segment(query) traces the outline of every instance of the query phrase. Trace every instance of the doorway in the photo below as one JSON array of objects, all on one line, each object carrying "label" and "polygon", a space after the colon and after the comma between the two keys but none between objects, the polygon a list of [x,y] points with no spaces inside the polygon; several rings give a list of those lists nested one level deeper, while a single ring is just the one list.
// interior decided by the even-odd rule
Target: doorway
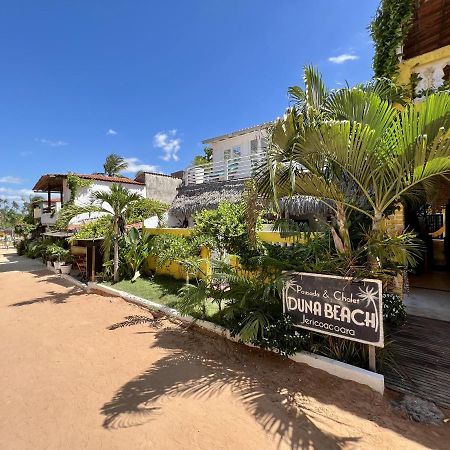
[{"label": "doorway", "polygon": [[411,273],[409,279],[410,286],[414,288],[431,289],[450,292],[450,265],[449,244],[450,202],[447,202],[444,206],[434,207],[427,205],[415,209],[409,208],[405,216],[406,227],[418,233],[419,238],[424,242],[425,249],[423,259],[419,264]]}]

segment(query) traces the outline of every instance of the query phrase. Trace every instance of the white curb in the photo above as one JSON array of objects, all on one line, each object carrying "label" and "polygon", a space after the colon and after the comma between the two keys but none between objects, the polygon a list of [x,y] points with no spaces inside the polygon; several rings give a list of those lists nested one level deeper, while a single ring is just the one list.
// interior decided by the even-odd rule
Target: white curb
[{"label": "white curb", "polygon": [[[312,354],[307,352],[298,352],[288,358],[298,363],[303,363],[326,372],[339,378],[356,382],[368,386],[373,390],[383,395],[384,391],[384,376],[361,368],[319,355]],[[97,290],[120,297],[135,304],[159,311],[187,323],[192,323],[200,327],[210,331],[235,342],[239,342],[239,336],[231,336],[230,331],[223,327],[204,320],[197,319],[191,316],[183,316],[177,310],[107,286],[92,282],[82,286],[89,291]],[[255,347],[254,345],[243,343],[250,347]],[[72,280],[79,283],[78,280]]]}]

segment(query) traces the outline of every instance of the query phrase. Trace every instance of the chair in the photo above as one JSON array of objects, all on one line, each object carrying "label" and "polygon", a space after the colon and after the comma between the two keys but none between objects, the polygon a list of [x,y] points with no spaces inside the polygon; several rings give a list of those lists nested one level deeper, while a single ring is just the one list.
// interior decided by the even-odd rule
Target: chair
[{"label": "chair", "polygon": [[75,263],[80,273],[81,279],[81,281],[88,281],[87,270],[87,264],[86,257],[82,255],[78,255],[74,257],[74,259]]}]

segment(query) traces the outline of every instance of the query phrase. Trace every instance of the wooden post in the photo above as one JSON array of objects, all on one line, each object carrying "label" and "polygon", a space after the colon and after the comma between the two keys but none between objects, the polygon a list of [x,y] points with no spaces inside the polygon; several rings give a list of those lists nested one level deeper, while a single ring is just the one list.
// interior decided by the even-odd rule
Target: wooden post
[{"label": "wooden post", "polygon": [[63,204],[63,190],[61,190],[60,193],[60,203],[62,207]]},{"label": "wooden post", "polygon": [[369,369],[374,372],[376,372],[376,351],[375,346],[372,345],[368,345],[369,363]]},{"label": "wooden post", "polygon": [[47,209],[48,211],[46,212],[50,212],[51,210],[51,192],[50,188],[48,188]]},{"label": "wooden post", "polygon": [[91,256],[92,260],[91,277],[91,281],[94,282],[95,282],[95,275],[96,263],[95,259],[96,255],[96,248],[94,244],[91,249],[92,253]]}]

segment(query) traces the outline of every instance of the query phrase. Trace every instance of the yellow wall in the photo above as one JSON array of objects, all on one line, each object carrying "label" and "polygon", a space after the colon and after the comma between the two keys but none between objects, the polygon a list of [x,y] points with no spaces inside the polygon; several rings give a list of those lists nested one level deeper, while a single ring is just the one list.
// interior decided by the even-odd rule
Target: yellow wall
[{"label": "yellow wall", "polygon": [[407,60],[402,61],[399,65],[399,75],[398,80],[399,84],[403,85],[407,85],[410,81],[411,75],[416,67],[426,64],[432,63],[441,59],[450,57],[450,45],[446,46],[438,49],[415,57]]},{"label": "yellow wall", "polygon": [[[169,262],[162,266],[158,267],[156,255],[152,255],[147,260],[147,268],[155,272],[156,274],[170,276],[176,279],[186,279],[186,271],[181,264],[175,261]],[[184,228],[145,228],[144,232],[151,235],[171,235],[187,237],[191,236],[193,230]],[[208,276],[212,273],[211,260],[211,250],[205,247],[201,247],[200,256],[202,260],[200,264],[201,271],[196,275],[201,278]]]},{"label": "yellow wall", "polygon": [[[280,232],[272,231],[258,231],[257,234],[258,238],[264,242],[273,243],[282,243],[286,244],[304,241],[304,233],[299,236],[281,237]],[[161,235],[165,234],[181,236],[187,237],[192,235],[192,229],[186,228],[145,228],[143,232],[153,235]],[[316,233],[310,233],[313,235]]]},{"label": "yellow wall", "polygon": [[155,235],[165,235],[163,234],[182,236],[186,237],[191,235],[192,233],[192,229],[186,228],[144,228],[144,232],[148,234]]},{"label": "yellow wall", "polygon": [[[157,260],[157,256],[150,256],[147,261],[147,268],[153,271],[157,274],[170,276],[177,279],[186,279],[186,272],[180,263],[172,261],[158,268]],[[296,236],[285,238],[281,237],[280,232],[266,231],[261,231],[256,233],[263,242],[283,244],[289,244],[297,242],[302,242],[305,240],[304,235]],[[153,235],[174,235],[187,237],[192,235],[192,229],[180,228],[145,228],[143,232]],[[201,250],[200,256],[203,261],[201,263],[201,272],[196,275],[200,278],[204,278],[205,274],[208,276],[212,274],[211,253],[210,249],[203,247]],[[237,256],[231,254],[230,259],[230,265],[243,272]]]}]

